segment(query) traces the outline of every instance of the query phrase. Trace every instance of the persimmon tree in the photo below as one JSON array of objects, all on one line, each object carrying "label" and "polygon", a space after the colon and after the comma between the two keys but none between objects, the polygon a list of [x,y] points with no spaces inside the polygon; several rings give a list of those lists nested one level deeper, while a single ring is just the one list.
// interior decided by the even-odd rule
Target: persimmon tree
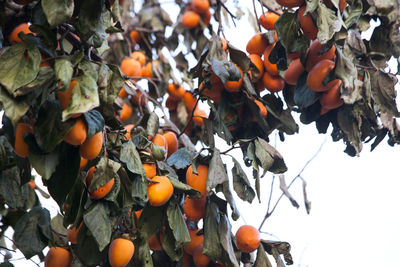
[{"label": "persimmon tree", "polygon": [[[0,82],[0,99],[3,116],[0,140],[1,170],[0,180],[1,240],[9,227],[13,229],[12,243],[29,259],[36,255],[49,266],[238,266],[242,263],[251,266],[293,265],[289,243],[260,240],[258,230],[250,225],[241,226],[235,237],[231,230],[231,221],[240,218],[234,199],[251,202],[260,197],[260,181],[266,173],[281,174],[288,170],[283,158],[270,142],[271,133],[278,132],[281,140],[298,132],[299,126],[292,114],[299,113],[301,124],[314,123],[318,132],[325,134],[331,124],[333,141],[343,141],[350,156],[359,155],[364,143],[372,142],[371,151],[386,138],[391,146],[400,142],[394,87],[398,80],[387,68],[389,60],[400,57],[399,10],[398,3],[390,0],[276,0],[252,1],[254,10],[249,18],[255,18],[257,34],[249,40],[245,51],[235,48],[235,42],[224,38],[225,20],[253,25],[233,15],[245,7],[237,1],[231,11],[224,0],[174,1],[180,15],[175,19],[157,0],[149,0],[139,4],[126,0],[2,0],[0,4],[1,23]],[[46,195],[33,181],[32,168],[39,174],[51,197],[59,206],[60,213],[53,219],[36,194]],[[369,29],[371,19],[380,21],[369,40],[361,38],[361,33]],[[232,148],[226,151],[219,151],[215,136],[222,138]],[[241,149],[244,159],[229,157],[232,149]],[[233,168],[228,171],[224,160],[233,160]],[[250,169],[254,176],[248,179],[244,168]],[[7,252],[13,249],[2,245],[0,250]],[[12,266],[6,254],[4,266]],[[50,246],[46,258],[42,251]]]}]

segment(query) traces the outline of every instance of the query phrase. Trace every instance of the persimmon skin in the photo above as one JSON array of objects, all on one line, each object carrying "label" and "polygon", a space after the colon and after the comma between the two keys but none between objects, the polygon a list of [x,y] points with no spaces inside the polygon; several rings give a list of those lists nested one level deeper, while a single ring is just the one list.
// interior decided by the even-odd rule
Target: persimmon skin
[{"label": "persimmon skin", "polygon": [[263,103],[258,100],[254,100],[254,103],[258,106],[260,113],[263,118],[266,118],[267,114],[267,110]]},{"label": "persimmon skin", "polygon": [[179,145],[177,137],[175,133],[171,131],[168,131],[163,134],[163,135],[167,142],[168,152],[167,157],[168,157],[174,153],[178,150]]},{"label": "persimmon skin", "polygon": [[152,235],[148,240],[148,244],[150,249],[153,251],[160,251],[162,250],[162,246],[160,242],[161,241],[162,243],[162,233],[160,233],[160,241],[158,238],[156,234]]},{"label": "persimmon skin", "polygon": [[246,253],[250,253],[256,250],[258,247],[260,243],[260,235],[258,230],[252,226],[250,225],[242,225],[238,230],[235,235],[236,239],[236,243],[239,250]]},{"label": "persimmon skin", "polygon": [[120,115],[118,117],[119,120],[123,122],[124,122],[128,121],[131,116],[132,116],[133,110],[131,106],[125,103],[123,103],[123,104],[120,111],[119,110]]},{"label": "persimmon skin", "polygon": [[194,11],[199,14],[205,14],[208,10],[209,12],[210,5],[208,0],[192,0],[191,3],[191,7],[193,10]]},{"label": "persimmon skin", "polygon": [[319,100],[322,107],[323,107],[330,110],[330,109],[334,109],[339,107],[343,105],[344,103],[342,99],[339,97],[341,96],[340,91],[340,85],[342,84],[342,80],[338,79],[335,79],[327,84],[328,90],[322,94]]},{"label": "persimmon skin", "polygon": [[312,40],[315,40],[317,37],[318,33],[318,29],[315,24],[312,18],[310,13],[306,13],[308,14],[304,16],[304,14],[306,10],[306,6],[303,6],[299,8],[297,15],[299,21],[304,34],[306,37]]},{"label": "persimmon skin", "polygon": [[76,80],[71,80],[71,81],[67,90],[65,91],[58,90],[57,92],[57,96],[61,106],[63,110],[67,109],[69,106],[71,102],[72,98],[72,92],[74,87],[76,86],[77,82]]},{"label": "persimmon skin", "polygon": [[176,100],[169,96],[168,96],[166,100],[166,107],[170,110],[168,111],[173,111],[177,109],[179,102],[179,100]]},{"label": "persimmon skin", "polygon": [[[260,79],[263,76],[264,72],[264,63],[260,56],[256,54],[250,54],[249,57],[250,61],[255,65],[259,72],[259,76],[257,80],[254,79],[254,81],[256,81]],[[251,77],[253,82],[253,78],[255,77]]]},{"label": "persimmon skin", "polygon": [[205,215],[206,196],[201,197],[200,199],[192,199],[187,196],[186,196],[184,201],[183,208],[184,213],[186,216],[190,221],[194,221],[196,222],[203,218]]},{"label": "persimmon skin", "polygon": [[208,166],[204,165],[199,165],[197,168],[197,172],[198,174],[193,173],[193,169],[191,164],[187,169],[186,176],[186,183],[196,190],[197,190],[201,193],[201,197],[202,196],[206,195],[207,191],[206,188],[206,184],[208,172]]},{"label": "persimmon skin", "polygon": [[270,73],[270,74],[275,76],[279,74],[278,70],[277,65],[270,62],[269,59],[268,59],[271,52],[274,47],[274,45],[270,45],[265,49],[264,54],[264,65],[265,71]]},{"label": "persimmon skin", "polygon": [[336,48],[334,45],[327,51],[323,53],[321,53],[322,49],[322,45],[320,44],[318,40],[314,40],[311,44],[308,50],[306,62],[306,71],[309,72],[318,62],[322,60],[327,59],[333,60],[335,57],[335,52]]},{"label": "persimmon skin", "polygon": [[168,202],[172,195],[174,190],[173,186],[168,177],[164,176],[156,176],[152,178],[152,180],[159,183],[152,183],[148,185],[148,191],[149,203],[153,206],[161,206]]},{"label": "persimmon skin", "polygon": [[103,142],[103,132],[99,132],[97,133],[91,137],[86,139],[86,140],[80,147],[80,152],[81,156],[88,160],[92,160],[98,156],[102,148]]},{"label": "persimmon skin", "polygon": [[203,244],[202,244],[195,248],[195,249],[193,253],[193,260],[196,266],[197,267],[206,267],[210,264],[211,260],[210,258],[202,253],[203,249]]},{"label": "persimmon skin", "polygon": [[279,15],[275,14],[277,13],[269,12],[268,11],[263,14],[261,14],[258,20],[261,26],[268,30],[275,30],[275,25],[274,27],[275,22],[279,19]]},{"label": "persimmon skin", "polygon": [[188,10],[190,11],[185,11],[181,19],[182,23],[183,26],[188,29],[192,29],[199,25],[200,19],[200,15],[193,11],[192,11]]},{"label": "persimmon skin", "polygon": [[282,6],[291,8],[296,7],[297,7],[301,6],[304,2],[304,0],[276,0],[276,2]]},{"label": "persimmon skin", "polygon": [[268,40],[265,39],[261,33],[257,33],[259,34],[255,34],[248,42],[246,46],[246,51],[250,54],[258,54],[258,55],[262,54],[267,47],[269,45]]},{"label": "persimmon skin", "polygon": [[198,245],[203,244],[204,240],[204,235],[197,235],[197,234],[199,231],[199,229],[189,229],[189,233],[191,241],[184,246],[183,249],[184,251],[190,255],[193,255],[193,253],[195,249]]},{"label": "persimmon skin", "polygon": [[85,123],[82,118],[78,118],[75,123],[74,125],[66,135],[64,138],[64,142],[68,143],[72,145],[77,146],[81,145],[85,142],[87,135],[87,128]]},{"label": "persimmon skin", "polygon": [[51,247],[47,254],[45,258],[44,266],[47,267],[67,267],[71,266],[72,260],[72,256],[70,252],[66,249],[61,247]]},{"label": "persimmon skin", "polygon": [[188,112],[192,112],[196,105],[196,102],[197,100],[190,91],[186,91],[183,98],[183,101]]},{"label": "persimmon skin", "polygon": [[25,34],[30,34],[37,35],[28,28],[30,27],[29,24],[25,23],[21,23],[13,29],[13,30],[9,36],[9,40],[11,44],[18,43],[23,43],[23,41],[19,38],[18,34],[21,32],[23,32]]},{"label": "persimmon skin", "polygon": [[144,52],[142,51],[133,51],[130,56],[133,59],[137,61],[138,61],[142,68],[146,62],[146,56]]},{"label": "persimmon skin", "polygon": [[204,121],[203,118],[208,118],[208,116],[206,112],[205,111],[198,108],[196,108],[193,114],[193,120],[196,125],[202,126],[204,125]]},{"label": "persimmon skin", "polygon": [[120,69],[122,73],[123,74],[132,77],[139,77],[140,75],[141,70],[141,66],[140,62],[133,58],[129,57],[122,59],[120,66]]},{"label": "persimmon skin", "polygon": [[[98,200],[103,198],[111,191],[113,186],[115,182],[115,180],[116,179],[112,178],[106,184],[99,188],[91,192],[89,192],[89,195],[94,199]],[[96,167],[93,166],[88,170],[86,178],[86,183],[87,187],[89,187],[93,179],[94,172],[96,171]]]},{"label": "persimmon skin", "polygon": [[80,230],[83,225],[83,220],[78,227],[73,227],[71,226],[67,231],[67,237],[68,241],[72,244],[77,244],[78,236]]},{"label": "persimmon skin", "polygon": [[130,39],[133,44],[137,44],[140,43],[141,39],[140,33],[136,30],[132,30],[129,34]]},{"label": "persimmon skin", "polygon": [[329,88],[322,83],[324,79],[328,74],[328,73],[334,69],[335,65],[336,64],[332,61],[327,59],[324,59],[317,63],[308,74],[306,82],[307,85],[310,90],[316,92],[323,92],[328,90]]},{"label": "persimmon skin", "polygon": [[27,123],[18,123],[16,128],[15,137],[14,151],[19,157],[24,158],[28,157],[29,152],[29,148],[27,143],[24,141],[23,137],[25,134],[32,133],[33,129],[31,125]]},{"label": "persimmon skin", "polygon": [[305,70],[305,69],[299,58],[297,58],[290,63],[284,74],[284,78],[285,82],[291,85],[296,85],[299,77]]},{"label": "persimmon skin", "polygon": [[130,261],[134,253],[135,247],[132,241],[122,238],[117,238],[112,241],[109,248],[108,253],[109,262],[112,267],[125,267]]},{"label": "persimmon skin", "polygon": [[237,81],[231,81],[229,80],[224,83],[224,87],[226,91],[231,92],[239,92],[241,87],[242,87],[243,81],[243,73],[241,69],[237,66],[235,67],[237,67],[239,71],[241,76],[239,80]]},{"label": "persimmon skin", "polygon": [[277,92],[282,91],[285,85],[285,83],[283,79],[279,76],[274,76],[270,74],[270,73],[266,71],[263,76],[262,81],[265,88],[271,92]]},{"label": "persimmon skin", "polygon": [[175,100],[179,100],[183,99],[184,95],[185,95],[186,91],[183,87],[182,85],[176,85],[173,83],[169,83],[167,91],[169,96]]},{"label": "persimmon skin", "polygon": [[142,165],[145,171],[145,176],[150,179],[152,179],[155,175],[156,177],[156,164],[152,163],[146,163],[142,164]]}]

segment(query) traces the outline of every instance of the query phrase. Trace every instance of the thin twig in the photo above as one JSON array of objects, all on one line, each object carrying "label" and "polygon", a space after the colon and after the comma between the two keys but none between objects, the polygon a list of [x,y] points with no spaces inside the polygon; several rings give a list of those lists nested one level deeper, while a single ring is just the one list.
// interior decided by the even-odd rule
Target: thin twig
[{"label": "thin twig", "polygon": [[2,249],[13,252],[15,253],[16,251],[12,249],[6,248],[8,247],[2,246],[0,244],[0,249]]},{"label": "thin twig", "polygon": [[259,0],[259,2],[271,12],[276,13],[274,14],[281,15],[283,12],[280,10],[276,10],[271,7],[262,0]]},{"label": "thin twig", "polygon": [[[252,0],[254,13],[257,23],[259,31],[260,32],[261,32],[261,28],[260,23],[258,19],[258,17],[256,9],[255,0]],[[264,12],[262,15],[263,16],[265,16]]]}]

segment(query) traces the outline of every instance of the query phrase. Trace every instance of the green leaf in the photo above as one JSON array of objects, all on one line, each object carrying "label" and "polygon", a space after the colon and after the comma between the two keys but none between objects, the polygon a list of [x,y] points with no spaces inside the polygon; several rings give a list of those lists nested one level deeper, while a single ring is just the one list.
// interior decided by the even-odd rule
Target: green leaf
[{"label": "green leaf", "polygon": [[228,177],[223,163],[220,154],[219,150],[215,148],[213,154],[208,170],[206,185],[207,192],[209,192],[213,189],[219,184],[223,184],[223,183],[228,181]]},{"label": "green leaf", "polygon": [[77,179],[80,166],[80,159],[79,147],[73,146],[66,143],[62,143],[58,151],[59,163],[56,168],[49,180],[45,181],[45,183],[53,199],[58,203],[60,207],[64,204],[67,196],[73,187],[76,179]]},{"label": "green leaf", "polygon": [[27,47],[22,44],[17,44],[6,48],[4,52],[0,56],[0,84],[4,86],[11,95],[15,96],[15,90],[31,82],[36,78],[38,74],[41,57],[39,50],[36,46]]},{"label": "green leaf", "polygon": [[50,226],[51,224],[52,233],[52,237],[56,244],[61,244],[59,245],[65,244],[68,242],[67,235],[67,229],[64,227],[63,222],[63,217],[61,214],[57,213],[57,215],[51,219]]},{"label": "green leaf", "polygon": [[180,148],[167,159],[167,163],[172,167],[174,167],[177,169],[183,169],[191,165],[192,159],[194,157],[194,153],[190,151],[185,148]]},{"label": "green leaf", "polygon": [[87,136],[88,139],[97,133],[102,131],[104,127],[105,121],[104,123],[104,119],[100,112],[96,110],[90,110],[90,111],[83,114],[86,122],[88,131]]},{"label": "green leaf", "polygon": [[22,96],[34,91],[38,94],[46,88],[51,86],[54,78],[54,72],[52,68],[48,67],[41,67],[37,76],[35,80],[24,86],[17,89],[16,90],[14,94],[16,96]]},{"label": "green leaf", "polygon": [[73,13],[74,9],[74,1],[72,0],[42,0],[41,2],[43,10],[47,18],[47,20],[51,27],[54,27],[64,23],[65,22],[70,19]]},{"label": "green leaf", "polygon": [[96,170],[93,174],[93,178],[91,183],[88,189],[90,193],[91,192],[98,189],[103,186],[111,180],[115,175],[121,167],[121,164],[106,157],[102,157],[96,166]]},{"label": "green leaf", "polygon": [[160,228],[164,217],[164,211],[163,207],[155,207],[148,205],[144,208],[143,208],[142,212],[139,218],[138,224],[138,228],[140,232],[142,237],[147,240],[149,238],[154,234],[155,234],[156,230]]},{"label": "green leaf", "polygon": [[134,143],[130,140],[129,141],[123,144],[121,149],[120,158],[121,162],[126,163],[127,167],[130,172],[138,174],[144,177],[145,173],[145,171],[142,165],[139,154]]},{"label": "green leaf", "polygon": [[71,246],[74,251],[75,255],[78,257],[80,262],[85,266],[96,266],[103,260],[106,255],[108,251],[106,249],[102,252],[99,251],[98,246],[95,240],[94,234],[91,233],[88,228],[84,223],[78,233],[78,241],[76,246]]},{"label": "green leaf", "polygon": [[[153,264],[152,255],[151,255],[147,240],[143,238],[138,238],[134,240],[135,250],[133,258],[135,262],[137,265],[135,266],[149,267],[153,267]],[[117,3],[118,1],[114,2]]]},{"label": "green leaf", "polygon": [[[100,4],[98,0],[87,0],[80,3],[79,9],[79,18],[78,29],[82,34],[85,40],[88,40],[90,44],[95,45],[93,46],[98,47],[101,45],[102,41],[100,37],[106,38],[105,29],[104,23],[102,19],[102,13],[104,2],[100,2]],[[97,33],[97,35],[93,34]],[[97,38],[90,38],[95,37]]]},{"label": "green leaf", "polygon": [[84,113],[89,111],[98,106],[99,106],[99,100],[98,89],[97,84],[95,79],[89,75],[85,73],[84,75],[76,77],[77,82],[75,86],[72,91],[72,95],[71,102],[67,109],[63,110],[62,115],[63,122],[77,113]]},{"label": "green leaf", "polygon": [[16,126],[16,125],[20,119],[24,116],[29,109],[30,106],[23,100],[18,100],[13,98],[6,92],[4,88],[0,86],[0,101],[3,107],[5,116],[10,119],[13,125]]},{"label": "green leaf", "polygon": [[270,145],[263,139],[259,137],[255,140],[255,153],[257,157],[257,158],[261,163],[261,165],[264,170],[264,175],[266,171],[270,171],[274,173],[274,174],[278,174],[283,173],[287,171],[287,168],[285,164],[282,156],[275,148]]},{"label": "green leaf", "polygon": [[176,248],[176,243],[174,235],[172,230],[168,225],[163,231],[163,239],[161,240],[161,244],[163,249],[168,256],[174,261],[179,261],[182,257],[182,249],[180,248]]},{"label": "green leaf", "polygon": [[252,187],[251,186],[246,174],[241,167],[238,161],[232,157],[232,158],[234,165],[232,169],[233,184],[233,188],[238,196],[244,201],[251,203],[255,197],[255,193]]},{"label": "green leaf", "polygon": [[83,217],[84,219],[84,223],[92,234],[97,244],[99,251],[103,251],[104,248],[110,243],[112,231],[111,233],[111,222],[109,217],[109,213],[105,206],[104,202],[97,202],[90,207],[85,213]]},{"label": "green leaf", "polygon": [[24,255],[28,259],[35,255],[40,254],[47,245],[48,240],[51,238],[50,217],[50,214],[48,210],[37,206],[33,208],[27,213],[20,218],[15,226],[14,231],[13,239],[15,244],[18,248]]},{"label": "green leaf", "polygon": [[232,243],[232,238],[231,227],[228,217],[227,219],[227,215],[223,215],[220,219],[220,223],[218,225],[218,232],[221,246],[226,254],[229,265],[235,267],[239,267],[239,263],[237,259],[236,258],[234,249]]},{"label": "green leaf", "polygon": [[361,1],[357,1],[352,6],[351,10],[349,14],[344,22],[346,28],[348,29],[358,21],[362,14],[362,12],[363,6]]},{"label": "green leaf", "polygon": [[337,32],[339,32],[342,26],[343,22],[340,20],[338,18],[334,11],[325,6],[322,2],[318,2],[318,10],[317,8],[318,13],[317,20],[318,34],[317,36],[318,40],[321,44],[325,44],[330,40],[332,39],[333,35]]},{"label": "green leaf", "polygon": [[38,112],[38,117],[35,123],[34,128],[34,134],[36,141],[40,148],[44,152],[49,152],[53,151],[58,144],[63,141],[65,136],[73,126],[76,122],[74,120],[70,120],[62,123],[61,116],[62,112],[61,107],[58,102],[54,100],[51,100],[44,103],[40,108]]},{"label": "green leaf", "polygon": [[190,242],[190,238],[188,230],[185,222],[183,218],[183,215],[176,201],[170,201],[168,206],[167,209],[167,214],[169,225],[173,233],[176,242],[175,243],[175,249],[179,249],[183,247],[186,243]]},{"label": "green leaf", "polygon": [[55,74],[57,79],[61,81],[61,85],[66,91],[71,81],[73,73],[73,66],[71,62],[68,58],[62,58],[60,59],[55,60],[54,67]]},{"label": "green leaf", "polygon": [[236,221],[240,216],[240,213],[236,206],[235,201],[233,197],[233,195],[230,189],[229,182],[230,181],[225,181],[227,182],[222,183],[218,189],[217,192],[220,190],[222,191],[226,200],[229,204],[232,210],[232,215],[231,213],[232,219]]},{"label": "green leaf", "polygon": [[287,53],[300,52],[305,54],[308,48],[309,44],[309,39],[302,34],[300,30],[300,24],[295,13],[284,12],[275,23],[275,28],[280,42],[285,49],[286,49]]},{"label": "green leaf", "polygon": [[14,167],[4,170],[0,172],[0,198],[8,205],[10,209],[21,208],[24,206],[24,197],[22,193],[20,181],[19,169],[15,166]]},{"label": "green leaf", "polygon": [[174,180],[178,180],[179,178],[174,169],[171,167],[166,163],[162,161],[157,161],[157,165],[160,170],[162,175],[169,176],[167,177]]},{"label": "green leaf", "polygon": [[207,255],[211,259],[215,261],[220,259],[222,255],[222,249],[220,244],[220,240],[218,230],[218,226],[220,223],[220,219],[219,210],[217,204],[212,201],[208,201],[206,208],[206,214],[204,220],[204,235],[203,254]]},{"label": "green leaf", "polygon": [[294,93],[293,99],[296,105],[301,108],[305,108],[310,106],[318,99],[318,95],[314,92],[309,89],[306,83],[307,78],[308,74],[307,72],[303,72],[298,79]]}]

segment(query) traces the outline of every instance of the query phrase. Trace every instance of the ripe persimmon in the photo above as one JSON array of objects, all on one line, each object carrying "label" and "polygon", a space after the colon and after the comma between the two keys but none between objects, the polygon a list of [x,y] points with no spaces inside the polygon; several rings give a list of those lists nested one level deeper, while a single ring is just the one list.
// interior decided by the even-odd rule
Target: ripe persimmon
[{"label": "ripe persimmon", "polygon": [[329,73],[329,72],[333,70],[336,64],[332,61],[327,59],[325,59],[320,61],[311,69],[312,70],[308,73],[306,82],[308,87],[311,91],[318,92],[328,91],[326,90],[330,89],[322,83],[325,78]]},{"label": "ripe persimmon", "polygon": [[134,124],[127,124],[129,125],[125,125],[124,128],[126,131],[125,136],[127,140],[131,139],[131,132],[134,127]]},{"label": "ripe persimmon", "polygon": [[284,78],[285,82],[291,85],[296,85],[297,83],[297,81],[300,76],[305,70],[305,69],[299,58],[297,58],[290,63],[284,74]]},{"label": "ripe persimmon", "polygon": [[168,144],[166,139],[163,135],[159,134],[157,134],[153,137],[152,142],[152,143],[164,148],[167,153],[168,151]]},{"label": "ripe persimmon", "polygon": [[86,140],[80,147],[80,155],[86,159],[91,160],[97,157],[99,154],[102,148],[103,142],[103,133],[100,131],[91,137],[86,139]]},{"label": "ripe persimmon", "polygon": [[45,259],[44,263],[45,267],[67,267],[71,266],[72,260],[72,256],[70,252],[66,249],[61,247],[51,247],[46,256]]},{"label": "ripe persimmon", "polygon": [[145,106],[147,102],[147,99],[146,94],[142,94],[142,93],[138,88],[135,95],[132,95],[131,102],[136,106],[140,106],[138,105]]},{"label": "ripe persimmon", "polygon": [[[101,199],[105,197],[111,190],[114,185],[115,181],[114,177],[113,179],[112,177],[106,184],[95,190],[91,192],[89,192],[89,195],[94,199]],[[86,183],[88,187],[89,187],[93,179],[94,172],[96,171],[96,167],[93,166],[88,170],[86,178]]]},{"label": "ripe persimmon", "polygon": [[203,251],[203,244],[202,244],[198,246],[197,246],[194,251],[193,254],[193,260],[196,266],[197,267],[206,267],[210,264],[211,260],[208,256],[204,255],[202,251]]},{"label": "ripe persimmon", "polygon": [[269,45],[268,40],[263,37],[262,33],[257,33],[249,40],[246,46],[246,51],[250,54],[257,54],[259,55],[263,53],[267,47]]},{"label": "ripe persimmon", "polygon": [[200,20],[200,16],[198,13],[188,10],[190,11],[185,11],[181,19],[182,23],[185,28],[190,29],[194,28],[199,24]]},{"label": "ripe persimmon", "polygon": [[238,92],[242,86],[243,82],[243,73],[241,69],[241,68],[236,65],[235,65],[238,69],[239,71],[241,76],[239,80],[236,81],[228,80],[224,83],[224,87],[226,91],[231,92]]},{"label": "ripe persimmon", "polygon": [[13,30],[9,36],[9,40],[11,44],[18,43],[22,43],[23,41],[19,38],[18,34],[21,32],[23,32],[25,34],[30,34],[37,35],[34,33],[29,29],[30,25],[26,23],[21,23],[13,29]]},{"label": "ripe persimmon", "polygon": [[139,77],[140,75],[141,70],[141,66],[140,62],[131,57],[127,57],[123,59],[120,66],[121,72],[125,75],[132,77]]},{"label": "ripe persimmon", "polygon": [[204,235],[197,235],[197,234],[199,231],[199,229],[189,229],[189,235],[191,240],[188,244],[187,242],[183,248],[184,251],[190,255],[193,255],[195,248],[204,243]]},{"label": "ripe persimmon", "polygon": [[250,75],[252,81],[256,81],[260,79],[263,75],[264,71],[264,65],[263,61],[259,55],[255,54],[251,54],[248,56],[251,62],[255,65],[259,72],[258,78],[256,79]]},{"label": "ripe persimmon", "polygon": [[166,107],[171,111],[176,110],[179,102],[180,101],[172,98],[173,97],[168,96],[166,100]]},{"label": "ripe persimmon", "polygon": [[210,6],[209,1],[210,0],[192,0],[191,3],[191,7],[193,10],[194,11],[199,14],[203,14],[208,11]]},{"label": "ripe persimmon", "polygon": [[323,53],[322,52],[322,46],[319,42],[318,40],[314,40],[311,44],[309,48],[307,53],[306,66],[306,71],[310,71],[318,62],[324,59],[329,59],[331,60],[335,58],[335,49],[336,51],[335,45],[331,45],[333,46],[327,51]]},{"label": "ripe persimmon", "polygon": [[[76,80],[71,80],[71,81],[67,90],[63,91],[59,90],[57,92],[57,96],[61,106],[63,110],[67,109],[72,99],[72,93],[73,89],[76,85],[77,84]],[[59,86],[61,85],[59,82]]]},{"label": "ripe persimmon", "polygon": [[322,94],[319,100],[322,107],[326,108],[327,109],[334,109],[340,107],[344,103],[342,99],[339,97],[341,96],[340,91],[340,85],[342,84],[342,80],[338,79],[335,79],[327,84],[328,90]]},{"label": "ripe persimmon", "polygon": [[192,112],[194,108],[196,105],[197,100],[190,91],[186,91],[183,98],[183,101],[185,105],[188,112]]},{"label": "ripe persimmon", "polygon": [[266,118],[267,114],[267,110],[263,103],[258,100],[254,100],[254,103],[258,106],[260,113],[263,118]]},{"label": "ripe persimmon", "polygon": [[87,135],[87,128],[85,123],[83,119],[82,118],[78,118],[75,123],[74,125],[65,136],[64,138],[64,142],[76,146],[81,145],[85,142]]},{"label": "ripe persimmon", "polygon": [[88,161],[88,160],[82,157],[81,156],[80,165],[80,170],[83,170],[85,168]]},{"label": "ripe persimmon", "polygon": [[211,20],[212,14],[208,8],[207,11],[205,13],[201,14],[201,19],[203,23],[207,26],[209,25]]},{"label": "ripe persimmon", "polygon": [[144,52],[142,51],[135,51],[131,53],[130,57],[134,59],[139,62],[142,67],[146,62],[146,56]]},{"label": "ripe persimmon", "polygon": [[208,118],[208,117],[207,113],[203,110],[197,107],[196,108],[193,114],[193,120],[196,125],[202,126],[204,125],[204,121],[203,118]]},{"label": "ripe persimmon", "polygon": [[274,45],[275,44],[267,46],[267,47],[264,52],[264,63],[265,71],[270,73],[271,75],[275,75],[274,76],[279,74],[278,70],[277,65],[270,62],[269,60],[269,56],[271,52],[274,47]]},{"label": "ripe persimmon", "polygon": [[150,179],[152,179],[155,175],[156,177],[156,165],[153,163],[146,163],[142,164],[142,165],[145,171],[145,176]]},{"label": "ripe persimmon", "polygon": [[267,11],[268,12],[266,12],[260,16],[258,20],[261,26],[268,30],[275,30],[275,26],[274,25],[277,20],[278,20],[279,17],[280,16],[275,13]]},{"label": "ripe persimmon", "polygon": [[78,227],[74,227],[71,225],[72,226],[68,228],[67,233],[67,237],[68,241],[72,244],[77,244],[78,236],[80,230],[83,224],[83,220]]},{"label": "ripe persimmon", "polygon": [[29,148],[27,143],[23,140],[24,135],[28,134],[33,132],[33,129],[31,125],[27,123],[18,123],[16,128],[15,135],[15,141],[14,150],[17,155],[22,158],[24,158],[28,157],[29,152]]},{"label": "ripe persimmon", "polygon": [[169,95],[170,96],[174,99],[177,100],[181,100],[184,96],[186,92],[182,85],[175,85],[174,83],[170,83],[169,82],[167,91]]},{"label": "ripe persimmon", "polygon": [[130,39],[133,44],[137,44],[140,43],[141,39],[142,39],[139,32],[137,30],[133,30],[131,31],[130,31],[129,35]]},{"label": "ripe persimmon", "polygon": [[260,241],[260,235],[258,230],[254,227],[250,225],[242,225],[238,230],[235,235],[236,239],[237,248],[241,251],[246,253],[250,253],[254,251],[259,247]]},{"label": "ripe persimmon", "polygon": [[206,190],[206,184],[208,172],[208,166],[204,165],[199,165],[197,168],[197,172],[198,174],[193,173],[193,169],[191,164],[187,169],[186,176],[186,183],[193,188],[201,193],[201,197],[202,196],[206,195],[207,191]]},{"label": "ripe persimmon", "polygon": [[306,37],[312,40],[314,40],[317,38],[318,30],[318,29],[315,24],[310,13],[307,13],[307,15],[304,15],[304,14],[306,10],[306,6],[303,6],[299,8],[297,15],[297,17],[300,23],[301,28],[303,32]]},{"label": "ripe persimmon", "polygon": [[186,250],[183,250],[183,262],[182,267],[190,267],[192,262],[192,256],[189,254],[184,251]]},{"label": "ripe persimmon", "polygon": [[112,267],[123,267],[127,265],[130,261],[134,253],[135,247],[132,241],[124,238],[117,238],[112,241],[109,248],[108,252],[108,256],[109,262]]},{"label": "ripe persimmon", "polygon": [[293,52],[295,53],[288,53],[288,59],[293,60],[294,60],[301,57],[302,53],[298,52]]},{"label": "ripe persimmon", "polygon": [[124,102],[120,111],[119,110],[119,115],[118,117],[120,121],[124,122],[128,120],[131,116],[133,111],[131,106],[125,103]]},{"label": "ripe persimmon", "polygon": [[124,99],[128,97],[128,94],[123,87],[122,87],[119,92],[118,95],[120,98]]},{"label": "ripe persimmon", "polygon": [[168,131],[163,134],[167,142],[168,152],[167,158],[168,157],[174,153],[178,150],[178,145],[179,147],[177,136],[174,132],[170,131]]},{"label": "ripe persimmon", "polygon": [[301,6],[304,2],[304,0],[276,0],[277,3],[282,6],[290,8],[297,7]]},{"label": "ripe persimmon", "polygon": [[184,213],[186,216],[190,221],[194,221],[196,222],[203,218],[205,215],[206,196],[201,197],[200,199],[192,199],[187,196],[186,196],[184,201],[183,208]]},{"label": "ripe persimmon", "polygon": [[165,204],[171,197],[173,193],[174,189],[172,184],[168,177],[164,176],[156,176],[152,178],[152,182],[153,181],[158,183],[150,183],[148,186],[148,196],[150,205],[155,206],[161,206]]},{"label": "ripe persimmon", "polygon": [[284,89],[285,83],[283,79],[279,76],[274,76],[269,73],[270,72],[265,71],[262,80],[263,84],[265,88],[271,92],[278,92]]},{"label": "ripe persimmon", "polygon": [[153,74],[152,70],[153,66],[152,62],[147,62],[149,63],[145,64],[141,70],[140,75],[142,77],[149,78],[153,78]]},{"label": "ripe persimmon", "polygon": [[160,251],[162,250],[162,246],[161,244],[163,236],[162,237],[162,232],[160,232],[159,239],[158,238],[156,234],[153,234],[148,240],[148,244],[149,248],[153,251]]}]

